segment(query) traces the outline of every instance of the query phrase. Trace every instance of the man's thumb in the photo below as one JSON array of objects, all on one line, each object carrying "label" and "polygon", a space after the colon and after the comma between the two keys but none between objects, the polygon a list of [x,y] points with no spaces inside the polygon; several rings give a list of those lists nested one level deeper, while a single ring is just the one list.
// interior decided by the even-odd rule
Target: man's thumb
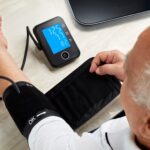
[{"label": "man's thumb", "polygon": [[117,65],[111,64],[104,64],[106,65],[99,66],[96,71],[96,74],[101,75],[109,74],[110,75],[115,75],[115,74],[117,70],[115,69],[117,69],[116,66]]}]

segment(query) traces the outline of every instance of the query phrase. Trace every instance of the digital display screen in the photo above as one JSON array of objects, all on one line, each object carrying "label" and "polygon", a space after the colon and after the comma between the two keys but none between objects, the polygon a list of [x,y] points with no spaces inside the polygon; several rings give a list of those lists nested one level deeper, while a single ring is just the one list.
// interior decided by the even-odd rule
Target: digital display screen
[{"label": "digital display screen", "polygon": [[42,33],[43,33],[46,40],[48,44],[51,49],[53,54],[59,53],[60,52],[70,47],[71,47],[70,43],[62,27],[61,28],[61,24],[56,24],[52,26],[44,29],[43,28]]}]

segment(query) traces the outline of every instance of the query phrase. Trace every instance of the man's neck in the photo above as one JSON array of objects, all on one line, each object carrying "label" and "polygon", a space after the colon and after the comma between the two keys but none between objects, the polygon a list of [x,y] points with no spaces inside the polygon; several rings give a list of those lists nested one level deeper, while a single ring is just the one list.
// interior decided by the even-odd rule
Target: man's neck
[{"label": "man's neck", "polygon": [[135,141],[138,147],[142,150],[150,150],[150,148],[147,148],[149,147],[142,145],[144,144],[141,144],[137,138],[138,137],[135,137]]}]

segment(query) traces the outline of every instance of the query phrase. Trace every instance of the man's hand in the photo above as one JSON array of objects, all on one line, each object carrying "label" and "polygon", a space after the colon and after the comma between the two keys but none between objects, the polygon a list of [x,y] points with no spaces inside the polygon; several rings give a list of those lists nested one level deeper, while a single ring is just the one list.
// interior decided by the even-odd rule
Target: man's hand
[{"label": "man's hand", "polygon": [[[93,60],[90,68],[90,72],[92,73],[96,72],[95,73],[99,75],[103,75],[107,74],[116,76],[119,80],[123,81],[125,77],[125,74],[123,66],[124,66],[125,59],[125,55],[119,51],[115,50],[113,51],[105,51],[98,54],[96,56]],[[105,63],[104,65],[100,65],[103,63]]]},{"label": "man's hand", "polygon": [[7,50],[7,46],[8,47],[7,41],[2,31],[2,17],[0,15],[0,51],[3,50]]}]

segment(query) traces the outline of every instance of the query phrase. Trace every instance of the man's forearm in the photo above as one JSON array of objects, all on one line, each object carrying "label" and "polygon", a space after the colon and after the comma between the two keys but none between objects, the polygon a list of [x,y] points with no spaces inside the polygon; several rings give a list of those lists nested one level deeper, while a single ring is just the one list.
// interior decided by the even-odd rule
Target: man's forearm
[{"label": "man's forearm", "polygon": [[[0,75],[5,76],[11,79],[15,82],[21,81],[25,81],[30,82],[28,78],[25,75],[19,68],[10,55],[6,50],[0,50]],[[2,95],[5,90],[10,84],[8,81],[0,80],[0,95]]]}]

